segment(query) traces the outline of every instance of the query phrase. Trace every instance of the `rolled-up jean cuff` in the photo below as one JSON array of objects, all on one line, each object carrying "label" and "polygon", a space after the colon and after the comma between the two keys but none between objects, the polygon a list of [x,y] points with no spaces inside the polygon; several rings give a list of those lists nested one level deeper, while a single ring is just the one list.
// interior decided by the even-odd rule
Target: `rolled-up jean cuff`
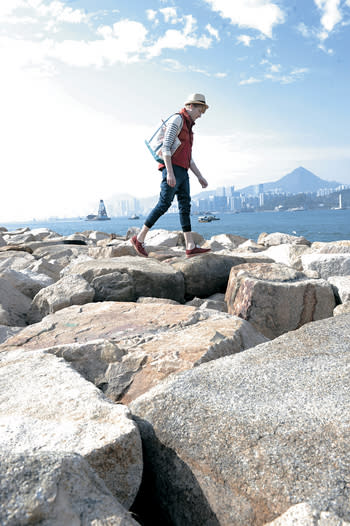
[{"label": "rolled-up jean cuff", "polygon": [[191,229],[191,225],[187,226],[183,226],[182,229],[183,232],[189,232],[193,229]]}]

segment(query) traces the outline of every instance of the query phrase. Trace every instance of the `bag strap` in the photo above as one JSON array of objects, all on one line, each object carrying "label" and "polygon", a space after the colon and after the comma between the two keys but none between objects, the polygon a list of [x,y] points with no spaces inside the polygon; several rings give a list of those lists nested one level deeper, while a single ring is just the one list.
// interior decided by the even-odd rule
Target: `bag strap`
[{"label": "bag strap", "polygon": [[179,128],[177,135],[179,135],[180,131],[182,130],[183,124],[183,118],[181,114],[182,113],[177,112],[171,115],[165,120],[162,119],[162,123],[149,140],[150,143],[153,139],[158,133],[161,128],[175,115],[180,115],[181,117],[181,125]]}]

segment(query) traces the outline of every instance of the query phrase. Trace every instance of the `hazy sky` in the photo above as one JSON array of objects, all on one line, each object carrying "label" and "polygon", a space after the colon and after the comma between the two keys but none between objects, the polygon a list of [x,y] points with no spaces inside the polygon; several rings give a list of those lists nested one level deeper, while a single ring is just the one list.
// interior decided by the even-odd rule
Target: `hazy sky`
[{"label": "hazy sky", "polygon": [[[203,118],[196,122],[193,157],[212,188],[223,185],[234,185],[238,188],[254,183],[275,180],[301,165],[323,178],[350,184],[350,107],[349,103],[350,57],[350,0],[13,0],[0,0],[0,141],[0,221],[84,215],[96,211],[100,197],[108,204],[117,194],[128,193],[142,198],[158,193],[160,177],[156,165],[143,143],[161,119],[180,109],[189,93],[205,93],[210,108]],[[201,189],[192,177],[192,194]]]}]

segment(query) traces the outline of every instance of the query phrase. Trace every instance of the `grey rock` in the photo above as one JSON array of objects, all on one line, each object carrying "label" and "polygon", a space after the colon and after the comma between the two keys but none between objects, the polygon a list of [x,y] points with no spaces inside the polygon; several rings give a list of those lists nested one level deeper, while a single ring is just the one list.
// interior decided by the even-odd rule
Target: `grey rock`
[{"label": "grey rock", "polygon": [[31,300],[25,295],[14,287],[4,278],[0,278],[0,324],[14,326],[26,326],[26,316],[30,308]]},{"label": "grey rock", "polygon": [[84,379],[60,358],[38,350],[32,351],[19,349],[0,353],[0,406],[1,410],[0,429],[1,453],[30,455],[34,453],[55,451],[80,454],[104,481],[111,492],[128,508],[134,500],[140,483],[142,470],[142,457],[140,437],[127,408],[119,404],[111,404],[95,386]]},{"label": "grey rock", "polygon": [[257,243],[262,245],[266,247],[274,246],[284,244],[288,244],[305,245],[310,246],[311,244],[307,239],[302,236],[296,236],[278,232],[269,234],[263,233],[259,236]]},{"label": "grey rock", "polygon": [[175,301],[176,300],[172,300],[165,298],[143,297],[140,297],[137,299],[137,303],[147,304],[152,303],[161,304],[165,304],[180,305],[180,303]]},{"label": "grey rock", "polygon": [[271,258],[275,263],[281,263],[294,268],[302,272],[303,268],[301,256],[304,254],[312,252],[311,251],[310,247],[306,245],[302,244],[284,244],[271,246],[265,250],[264,255]]},{"label": "grey rock", "polygon": [[2,526],[24,526],[30,524],[39,524],[43,526],[71,526],[77,524],[100,526],[134,526],[138,524],[110,492],[102,480],[91,468],[84,458],[77,454],[57,452],[36,452],[15,454],[9,453],[0,454],[0,491],[1,495],[0,520]]},{"label": "grey rock", "polygon": [[284,265],[275,263],[271,264],[255,264],[236,265],[231,271],[225,298],[227,303],[228,312],[233,315],[239,316],[248,321],[260,332],[269,338],[274,338],[286,332],[297,329],[306,323],[332,316],[335,305],[335,300],[332,288],[327,281],[318,279],[307,279],[304,274]]},{"label": "grey rock", "polygon": [[312,507],[307,503],[300,503],[293,506],[280,517],[264,526],[340,526],[350,526],[349,522],[343,520],[338,516],[333,513],[326,511],[322,511]]},{"label": "grey rock", "polygon": [[350,253],[341,254],[337,253],[325,254],[313,253],[311,254],[306,254],[301,256],[302,264],[304,270],[308,269],[309,270],[317,271],[320,278],[327,279],[332,276],[343,276],[350,275]]},{"label": "grey rock", "polygon": [[227,284],[231,268],[236,265],[244,263],[245,259],[235,256],[229,256],[219,255],[211,253],[187,259],[176,259],[170,263],[173,268],[179,271],[183,274],[185,283],[185,295],[190,298],[196,296],[201,298],[205,298],[215,293],[221,293],[225,291]]},{"label": "grey rock", "polygon": [[191,306],[202,309],[210,309],[217,310],[221,312],[227,312],[227,305],[225,301],[225,294],[218,293],[206,298],[200,298],[196,297],[186,303],[186,305]]},{"label": "grey rock", "polygon": [[32,264],[36,263],[36,258],[31,254],[20,251],[10,250],[12,251],[1,253],[0,251],[0,272],[8,270],[15,270],[19,271],[28,268]]},{"label": "grey rock", "polygon": [[58,281],[60,278],[60,272],[62,269],[62,267],[56,263],[51,263],[44,258],[42,258],[30,264],[27,268],[38,274],[45,274],[51,278],[55,281]]},{"label": "grey rock", "polygon": [[19,271],[8,269],[0,273],[0,277],[5,279],[14,287],[25,295],[32,299],[42,289],[54,283],[54,280],[47,275],[43,274],[36,273],[28,269],[24,269]]},{"label": "grey rock", "polygon": [[343,314],[350,313],[350,301],[348,301],[335,307],[334,312],[333,310],[333,315],[336,316]]},{"label": "grey rock", "polygon": [[338,301],[338,302],[343,303],[350,301],[350,275],[348,276],[332,276],[328,278],[328,282],[332,285],[333,290]]},{"label": "grey rock", "polygon": [[315,252],[327,254],[336,253],[350,253],[350,240],[338,240],[340,241],[324,242],[316,242],[312,243],[311,248],[312,251]]},{"label": "grey rock", "polygon": [[30,233],[29,232],[15,235],[8,233],[5,234],[4,237],[8,244],[17,245],[18,245],[30,242],[36,240],[34,236]]},{"label": "grey rock", "polygon": [[210,362],[166,380],[131,403],[130,407],[141,431],[144,449],[146,488],[148,498],[155,496],[174,526],[186,524],[196,525],[245,526],[262,524],[275,519],[299,502],[308,502],[311,506],[337,515],[346,521],[350,520],[349,460],[350,456],[350,421],[348,408],[350,403],[350,314],[308,324],[275,340],[238,354]]},{"label": "grey rock", "polygon": [[[0,344],[4,343],[7,339],[13,336],[19,332],[24,328],[22,327],[11,327],[7,325],[0,325]],[[1,318],[1,314],[0,312],[0,316]]]},{"label": "grey rock", "polygon": [[21,350],[40,349],[63,358],[88,380],[96,385],[112,400],[128,404],[132,400],[152,387],[168,376],[199,365],[204,362],[242,351],[267,340],[249,324],[240,318],[208,309],[199,311],[194,308],[178,305],[151,303],[146,304],[113,302],[83,304],[81,307],[73,306],[46,317],[39,323],[29,326],[17,336],[10,338],[0,349],[8,351],[20,348]]},{"label": "grey rock", "polygon": [[103,259],[108,258],[112,258],[125,256],[129,256],[136,257],[137,254],[132,244],[128,241],[121,241],[113,241],[113,244],[106,246],[100,247],[102,246],[93,247],[89,248],[88,254],[93,258],[101,258]]},{"label": "grey rock", "polygon": [[71,265],[65,270],[69,273],[79,274],[85,278],[88,282],[97,287],[99,296],[102,300],[102,291],[106,290],[109,298],[111,293],[111,287],[106,287],[106,281],[103,280],[93,281],[102,276],[110,275],[116,273],[114,281],[117,291],[122,287],[125,291],[127,280],[123,282],[118,274],[126,274],[130,279],[133,285],[134,295],[127,301],[134,301],[141,296],[148,296],[172,299],[179,302],[183,302],[184,298],[184,279],[182,273],[173,268],[169,264],[159,262],[150,258],[145,258],[125,256],[111,259],[97,259]]},{"label": "grey rock", "polygon": [[98,276],[91,281],[91,285],[94,291],[94,297],[95,301],[134,301],[137,297],[133,278],[128,273],[116,272],[112,272],[101,276]]},{"label": "grey rock", "polygon": [[90,302],[94,299],[95,291],[84,278],[79,275],[72,274],[64,277],[55,283],[39,291],[33,299],[27,318],[29,322],[34,323],[38,322],[45,316],[72,305],[82,305]]}]

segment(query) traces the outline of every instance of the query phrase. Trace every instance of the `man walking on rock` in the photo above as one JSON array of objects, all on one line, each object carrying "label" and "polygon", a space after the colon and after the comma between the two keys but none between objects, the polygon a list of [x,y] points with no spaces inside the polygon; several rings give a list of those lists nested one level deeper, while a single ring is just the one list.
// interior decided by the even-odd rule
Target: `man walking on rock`
[{"label": "man walking on rock", "polygon": [[188,168],[195,174],[203,189],[209,185],[197,167],[192,157],[193,134],[192,129],[196,121],[208,108],[204,95],[196,93],[189,96],[180,112],[175,114],[167,121],[162,148],[162,156],[164,163],[159,165],[162,175],[161,189],[158,203],[149,214],[139,234],[132,237],[131,242],[139,255],[144,257],[148,257],[144,244],[146,236],[149,230],[156,222],[169,208],[176,194],[178,201],[180,221],[184,234],[186,246],[186,257],[192,257],[211,251],[196,246],[193,239],[190,216],[191,201]]}]

